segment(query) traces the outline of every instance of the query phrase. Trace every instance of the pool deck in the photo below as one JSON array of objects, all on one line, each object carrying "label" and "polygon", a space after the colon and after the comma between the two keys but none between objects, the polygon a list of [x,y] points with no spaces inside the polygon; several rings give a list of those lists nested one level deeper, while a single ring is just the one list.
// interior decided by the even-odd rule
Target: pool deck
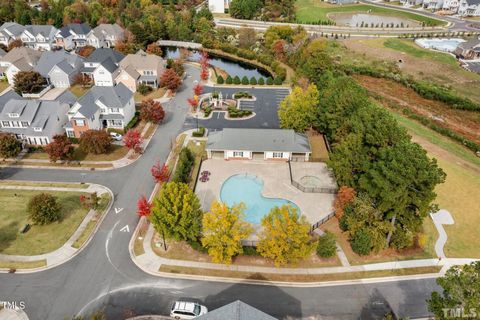
[{"label": "pool deck", "polygon": [[220,192],[223,184],[230,176],[238,174],[247,174],[256,176],[262,179],[264,182],[263,196],[273,198],[281,198],[289,200],[295,203],[306,217],[309,222],[314,223],[326,216],[333,211],[333,207],[334,195],[321,193],[305,193],[297,189],[291,185],[289,171],[287,162],[281,162],[257,160],[232,160],[228,161],[221,159],[208,159],[203,162],[201,171],[206,170],[211,172],[209,181],[205,182],[198,182],[195,191],[200,199],[203,210],[209,211],[211,204],[214,200],[220,200]]}]

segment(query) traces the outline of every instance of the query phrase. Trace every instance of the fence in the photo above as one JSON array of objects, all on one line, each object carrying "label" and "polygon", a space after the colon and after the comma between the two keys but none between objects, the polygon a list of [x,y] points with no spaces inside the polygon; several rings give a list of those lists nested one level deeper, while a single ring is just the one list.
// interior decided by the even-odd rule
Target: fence
[{"label": "fence", "polygon": [[257,247],[258,243],[258,241],[256,240],[242,240],[242,246],[249,247]]},{"label": "fence", "polygon": [[315,223],[311,226],[311,232],[312,232],[320,226],[325,223],[333,217],[336,215],[334,214],[336,213],[332,212],[325,217]]},{"label": "fence", "polygon": [[308,193],[319,193],[336,194],[337,192],[337,188],[327,187],[306,187],[302,185],[298,182],[294,180],[291,180],[291,184],[296,188],[303,192]]},{"label": "fence", "polygon": [[27,98],[31,98],[33,99],[42,97],[45,93],[51,89],[53,87],[50,85],[48,85],[41,91],[37,93],[22,93],[22,97]]}]

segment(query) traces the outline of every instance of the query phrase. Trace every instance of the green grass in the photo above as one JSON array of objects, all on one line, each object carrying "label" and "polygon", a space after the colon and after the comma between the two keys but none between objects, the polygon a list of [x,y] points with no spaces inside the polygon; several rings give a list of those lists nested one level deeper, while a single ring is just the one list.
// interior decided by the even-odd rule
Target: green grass
[{"label": "green grass", "polygon": [[8,190],[4,189],[0,191],[0,253],[4,254],[21,255],[36,255],[50,252],[59,248],[68,240],[78,227],[86,215],[88,210],[81,207],[79,199],[81,192],[47,192],[57,197],[62,209],[61,211],[63,216],[62,220],[48,225],[32,225],[31,229],[25,234],[21,234],[19,231],[26,223],[30,223],[27,211],[27,205],[31,197],[41,192],[28,190]]},{"label": "green grass", "polygon": [[4,91],[5,89],[9,87],[9,83],[5,80],[0,80],[0,93]]},{"label": "green grass", "polygon": [[202,156],[206,155],[205,154],[205,146],[206,142],[204,141],[200,141],[198,146],[194,141],[190,141],[187,145],[188,148],[192,151],[195,156],[195,161],[194,165],[192,169],[190,185],[193,189],[195,182],[198,178],[198,173]]},{"label": "green grass", "polygon": [[13,180],[3,180],[1,181],[0,182],[0,186],[11,186],[34,187],[43,187],[66,188],[76,188],[85,189],[89,187],[89,184],[69,183],[46,182],[23,181]]},{"label": "green grass", "polygon": [[389,39],[384,41],[383,45],[387,48],[398,51],[403,52],[414,57],[419,58],[431,59],[432,60],[441,63],[456,67],[458,64],[457,60],[452,56],[446,53],[442,53],[418,47],[412,40],[393,39]]},{"label": "green grass", "polygon": [[428,17],[404,11],[380,7],[364,4],[338,5],[334,5],[318,0],[298,0],[296,5],[297,9],[296,14],[297,22],[302,23],[316,22],[320,20],[329,20],[328,15],[330,13],[335,13],[346,12],[355,13],[360,12],[365,13],[370,10],[371,13],[408,19],[424,23],[429,26],[438,26],[445,25],[446,22]]},{"label": "green grass", "polygon": [[29,261],[25,262],[21,261],[0,261],[0,268],[11,269],[30,269],[44,267],[46,266],[46,261],[45,259],[43,260]]},{"label": "green grass", "polygon": [[166,89],[164,88],[159,88],[155,90],[154,90],[146,95],[143,95],[138,92],[137,91],[134,95],[134,98],[135,102],[142,102],[143,100],[150,99],[158,99],[162,98],[165,94],[166,93]]}]

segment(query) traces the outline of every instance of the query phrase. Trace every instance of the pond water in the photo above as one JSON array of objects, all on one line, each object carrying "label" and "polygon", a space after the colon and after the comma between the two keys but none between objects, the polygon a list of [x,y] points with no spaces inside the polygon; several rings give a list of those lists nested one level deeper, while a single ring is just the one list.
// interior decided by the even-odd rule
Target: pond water
[{"label": "pond water", "polygon": [[[220,57],[213,56],[209,54],[210,65],[217,67],[223,70],[228,73],[232,77],[238,76],[241,78],[245,76],[250,79],[251,77],[255,77],[257,80],[262,77],[266,80],[270,75],[267,71],[257,68],[248,64],[227,59]],[[180,54],[180,50],[175,47],[162,47],[163,57],[167,59],[175,59],[179,58]],[[198,51],[192,50],[192,53],[187,60],[197,62],[200,58],[200,54]]]},{"label": "pond water", "polygon": [[255,176],[243,174],[230,176],[222,185],[220,195],[221,201],[230,206],[237,204],[244,203],[246,207],[244,212],[246,221],[255,224],[260,224],[263,217],[270,212],[271,209],[276,206],[290,205],[297,210],[298,215],[301,212],[298,206],[294,203],[288,200],[279,198],[267,198],[262,195],[263,187],[263,180]]},{"label": "pond water", "polygon": [[443,38],[435,39],[421,38],[415,40],[415,43],[420,46],[427,49],[432,49],[447,52],[454,52],[460,43],[465,42],[466,42],[466,40],[458,38]]},{"label": "pond water", "polygon": [[397,17],[381,15],[377,14],[357,13],[332,13],[327,16],[331,19],[335,21],[338,26],[360,27],[363,21],[365,27],[367,26],[371,27],[372,22],[374,27],[381,27],[382,22],[385,28],[389,27],[393,23],[396,28],[397,24],[400,28],[403,23],[403,27],[415,27],[420,26],[420,23],[412,20]]}]

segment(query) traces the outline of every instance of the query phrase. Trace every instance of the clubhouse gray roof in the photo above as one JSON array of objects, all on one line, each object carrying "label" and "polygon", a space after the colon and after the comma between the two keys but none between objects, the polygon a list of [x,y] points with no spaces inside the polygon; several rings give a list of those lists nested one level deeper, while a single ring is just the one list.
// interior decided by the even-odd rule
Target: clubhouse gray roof
[{"label": "clubhouse gray roof", "polygon": [[78,69],[81,65],[83,58],[75,54],[71,54],[62,50],[57,51],[48,51],[44,52],[38,61],[35,70],[40,73],[43,77],[47,77],[52,68],[56,65],[63,71],[68,75],[78,72]]},{"label": "clubhouse gray roof", "polygon": [[86,23],[78,24],[80,23],[71,23],[61,28],[59,32],[59,35],[65,38],[71,35],[71,31],[78,35],[84,35],[86,36],[91,30],[90,26]]},{"label": "clubhouse gray roof", "polygon": [[124,55],[117,51],[110,48],[97,48],[91,55],[87,57],[85,61],[88,62],[101,63],[108,59],[109,58],[111,58],[113,62],[118,64],[124,57]]},{"label": "clubhouse gray roof", "polygon": [[80,98],[78,102],[81,106],[78,111],[84,116],[88,118],[92,116],[99,108],[96,103],[97,100],[108,107],[115,108],[123,108],[129,101],[133,97],[133,92],[128,89],[122,82],[113,87],[101,86],[95,86],[90,89],[87,93]]},{"label": "clubhouse gray roof", "polygon": [[198,317],[195,319],[202,320],[265,320],[277,320],[277,319],[247,304],[238,300],[219,308],[209,312],[206,314]]},{"label": "clubhouse gray roof", "polygon": [[10,90],[0,96],[0,113],[3,111],[4,107],[8,101],[15,99],[16,100],[20,100],[24,99],[13,90]]},{"label": "clubhouse gray roof", "polygon": [[257,129],[235,128],[226,128],[220,131],[209,134],[206,146],[207,150],[221,151],[230,150],[261,152],[269,151],[288,152],[305,153],[310,152],[310,148],[308,140],[306,136],[302,134],[296,133],[292,130],[276,129]]}]

